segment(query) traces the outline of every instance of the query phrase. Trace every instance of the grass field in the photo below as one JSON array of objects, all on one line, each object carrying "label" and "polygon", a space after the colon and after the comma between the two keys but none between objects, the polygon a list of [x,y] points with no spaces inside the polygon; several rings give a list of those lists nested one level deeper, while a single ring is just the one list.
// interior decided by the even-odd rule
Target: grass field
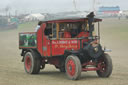
[{"label": "grass field", "polygon": [[128,40],[128,20],[107,19],[106,19],[100,24],[101,26],[101,44],[106,47],[113,50],[109,54],[111,55],[113,62],[113,71],[112,75],[108,78],[98,78],[95,72],[83,72],[82,75],[81,79],[76,81],[68,80],[65,74],[66,73],[60,73],[59,70],[55,69],[55,67],[51,65],[46,65],[46,68],[43,70],[41,70],[40,74],[36,75],[30,75],[26,74],[24,70],[24,66],[22,62],[21,61],[22,57],[20,55],[21,50],[18,49],[18,33],[21,32],[26,31],[30,32],[33,31],[37,24],[37,22],[31,22],[25,23],[20,25],[18,29],[8,30],[10,31],[4,31],[0,32],[0,76],[0,85],[128,85],[128,54],[127,56],[128,48],[128,44],[127,46]]},{"label": "grass field", "polygon": [[[105,24],[104,22],[102,26],[103,27],[103,31],[106,31],[102,34],[107,33],[105,34],[109,33],[110,37],[111,36],[117,37],[116,36],[119,38],[124,40],[124,39],[128,40],[127,36],[128,38],[128,33],[127,35],[128,31],[128,23],[127,25],[128,21],[128,20],[119,20],[113,19],[115,20],[107,19],[109,20],[105,20]],[[102,29],[101,28],[101,30],[102,30]]]}]

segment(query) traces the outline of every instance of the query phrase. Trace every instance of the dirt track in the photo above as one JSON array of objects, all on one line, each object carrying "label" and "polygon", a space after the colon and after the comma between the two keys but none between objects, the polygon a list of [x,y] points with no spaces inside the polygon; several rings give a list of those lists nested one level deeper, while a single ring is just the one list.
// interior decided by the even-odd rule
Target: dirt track
[{"label": "dirt track", "polygon": [[[101,30],[102,45],[107,47],[113,50],[110,54],[112,58],[113,62],[113,72],[110,78],[98,78],[95,72],[83,72],[80,80],[75,81],[69,80],[67,78],[65,74],[64,73],[60,73],[59,70],[55,69],[55,67],[51,65],[46,65],[46,68],[43,70],[41,70],[40,74],[36,75],[29,75],[24,72],[24,67],[22,62],[21,61],[20,51],[18,48],[18,32],[22,30],[12,30],[8,31],[0,32],[0,85],[128,85],[128,54],[127,56],[128,48],[128,44],[127,46],[128,39],[124,37],[128,36],[128,30],[122,29],[124,30],[123,33],[119,31],[121,29],[125,27],[126,28],[128,28],[128,23],[127,25],[126,21],[117,21],[117,22],[114,20],[105,20],[101,25],[102,29]],[[123,23],[123,27],[122,25]]]}]

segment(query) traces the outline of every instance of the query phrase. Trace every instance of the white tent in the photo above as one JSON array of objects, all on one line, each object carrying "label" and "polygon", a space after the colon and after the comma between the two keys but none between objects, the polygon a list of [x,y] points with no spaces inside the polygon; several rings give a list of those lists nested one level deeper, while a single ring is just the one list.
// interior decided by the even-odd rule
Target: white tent
[{"label": "white tent", "polygon": [[30,20],[30,21],[33,20],[42,20],[46,17],[45,16],[39,13],[35,14],[31,14],[25,17],[25,19]]}]

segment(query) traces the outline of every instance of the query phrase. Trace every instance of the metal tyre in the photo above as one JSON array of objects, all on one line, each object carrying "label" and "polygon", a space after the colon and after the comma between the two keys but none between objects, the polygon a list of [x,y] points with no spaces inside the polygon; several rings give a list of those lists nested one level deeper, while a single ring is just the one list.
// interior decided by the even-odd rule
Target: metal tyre
[{"label": "metal tyre", "polygon": [[40,59],[37,53],[35,52],[27,52],[24,57],[24,68],[26,72],[26,73],[31,74],[38,74],[40,70]]},{"label": "metal tyre", "polygon": [[97,75],[100,77],[109,77],[111,75],[113,67],[112,63],[112,59],[111,58],[108,54],[104,54],[100,60],[99,59],[100,66],[100,70],[97,71]]},{"label": "metal tyre", "polygon": [[65,69],[67,77],[72,80],[76,80],[80,78],[81,74],[81,65],[80,61],[78,57],[73,55],[69,55],[66,59],[65,65]]}]

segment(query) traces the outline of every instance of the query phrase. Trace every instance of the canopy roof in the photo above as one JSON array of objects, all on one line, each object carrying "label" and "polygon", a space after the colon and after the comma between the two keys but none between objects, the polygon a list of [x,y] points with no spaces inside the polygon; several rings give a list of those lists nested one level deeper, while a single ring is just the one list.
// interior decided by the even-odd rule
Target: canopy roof
[{"label": "canopy roof", "polygon": [[[71,12],[73,13],[61,13],[50,15],[43,20],[45,22],[73,22],[86,21],[88,20],[88,17],[87,16],[91,13],[85,12],[75,12],[77,13]],[[102,21],[102,19],[95,18],[96,17],[95,15],[94,19],[95,22],[100,21]]]},{"label": "canopy roof", "polygon": [[[75,18],[73,19],[62,19],[54,20],[44,21],[50,23],[56,22],[55,23],[68,22],[78,22],[87,21],[89,19],[87,18]],[[94,22],[98,22],[102,21],[102,19],[94,18]]]}]

